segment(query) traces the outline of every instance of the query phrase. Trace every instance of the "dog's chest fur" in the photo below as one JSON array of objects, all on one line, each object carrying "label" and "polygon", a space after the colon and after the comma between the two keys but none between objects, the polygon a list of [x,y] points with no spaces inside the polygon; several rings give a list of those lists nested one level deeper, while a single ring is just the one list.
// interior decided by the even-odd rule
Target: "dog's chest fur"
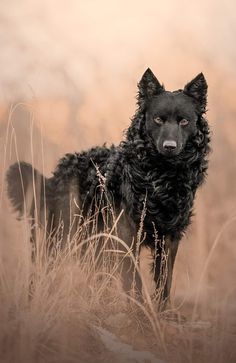
[{"label": "dog's chest fur", "polygon": [[[117,166],[118,173],[114,173],[113,178],[116,184],[109,183],[108,186],[113,195],[120,195],[120,208],[123,207],[126,213],[138,228],[143,214],[144,220],[144,225],[146,233],[153,234],[155,227],[160,237],[167,235],[179,239],[181,235],[189,224],[196,188],[198,184],[199,173],[193,165],[191,169],[184,163],[176,165],[161,161],[143,160],[138,155],[130,157],[127,154],[122,161],[123,168],[121,172]],[[113,188],[119,188],[119,192]]]}]

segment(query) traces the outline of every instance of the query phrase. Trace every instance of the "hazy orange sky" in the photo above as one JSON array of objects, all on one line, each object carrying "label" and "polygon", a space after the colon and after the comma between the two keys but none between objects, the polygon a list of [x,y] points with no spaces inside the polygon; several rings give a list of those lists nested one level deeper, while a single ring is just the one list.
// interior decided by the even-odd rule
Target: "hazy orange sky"
[{"label": "hazy orange sky", "polygon": [[76,96],[83,98],[94,87],[104,93],[104,97],[122,95],[126,88],[134,87],[141,74],[147,66],[153,67],[160,78],[169,88],[180,87],[184,79],[188,80],[197,72],[223,68],[231,78],[235,78],[235,56],[236,6],[233,0],[222,1],[218,0],[199,1],[175,0],[120,1],[116,0],[89,0],[85,1],[71,0],[43,0],[39,1],[25,0],[2,0],[0,9],[1,29],[0,43],[1,47],[0,62],[1,66],[0,79],[0,100],[5,101],[23,98],[58,96]]},{"label": "hazy orange sky", "polygon": [[[14,101],[36,101],[40,103],[36,108],[36,124],[38,119],[43,125],[48,138],[53,142],[61,142],[66,132],[66,125],[73,117],[73,131],[79,123],[84,141],[93,129],[94,143],[100,143],[110,138],[115,141],[120,139],[122,130],[127,126],[135,108],[136,85],[147,66],[151,67],[161,82],[165,84],[167,89],[178,89],[202,70],[209,84],[209,110],[214,113],[225,112],[224,108],[227,102],[227,112],[235,113],[234,98],[236,91],[235,43],[236,27],[236,3],[232,0],[221,1],[217,0],[200,1],[174,0],[121,1],[115,0],[89,0],[85,1],[73,0],[20,0],[2,0],[0,10],[0,66],[0,102],[4,104]],[[234,124],[229,119],[224,126],[231,142]],[[70,110],[64,100],[69,100],[76,104],[77,112],[71,115]],[[77,145],[73,132],[67,148]],[[80,141],[78,147],[87,147],[92,141],[84,142]],[[216,122],[216,117],[210,117],[212,122]],[[50,105],[48,99],[57,102]]]}]

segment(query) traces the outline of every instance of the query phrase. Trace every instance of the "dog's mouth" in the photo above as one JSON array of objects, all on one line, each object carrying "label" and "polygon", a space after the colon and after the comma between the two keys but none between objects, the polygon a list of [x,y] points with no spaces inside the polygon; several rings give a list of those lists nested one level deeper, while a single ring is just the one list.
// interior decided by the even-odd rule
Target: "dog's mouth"
[{"label": "dog's mouth", "polygon": [[167,150],[169,151],[163,151],[162,155],[163,154],[165,156],[169,157],[173,156],[178,155],[178,152],[176,151],[171,151]]},{"label": "dog's mouth", "polygon": [[163,155],[169,158],[175,156],[176,156],[180,154],[181,150],[173,150],[175,151],[171,150],[164,150],[160,153]]}]

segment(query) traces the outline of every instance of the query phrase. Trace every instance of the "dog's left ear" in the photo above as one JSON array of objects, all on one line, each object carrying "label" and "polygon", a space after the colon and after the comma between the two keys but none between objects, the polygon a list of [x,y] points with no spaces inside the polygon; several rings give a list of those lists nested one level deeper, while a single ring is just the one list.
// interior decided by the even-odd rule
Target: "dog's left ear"
[{"label": "dog's left ear", "polygon": [[139,89],[138,96],[138,101],[139,105],[142,105],[145,101],[149,100],[154,96],[159,94],[164,91],[163,87],[159,82],[154,74],[151,70],[152,69],[148,68],[143,75],[139,83],[138,84],[138,91]]},{"label": "dog's left ear", "polygon": [[201,112],[205,113],[207,102],[207,92],[208,86],[205,78],[203,74],[204,73],[199,73],[193,80],[186,84],[184,88],[184,93],[191,97],[193,97],[200,107]]}]

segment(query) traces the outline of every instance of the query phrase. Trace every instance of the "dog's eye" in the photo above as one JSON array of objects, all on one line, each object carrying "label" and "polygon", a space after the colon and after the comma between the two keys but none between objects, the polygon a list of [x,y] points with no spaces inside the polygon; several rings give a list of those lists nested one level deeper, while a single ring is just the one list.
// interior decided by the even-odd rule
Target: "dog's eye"
[{"label": "dog's eye", "polygon": [[186,119],[181,119],[179,123],[181,126],[185,126],[189,124],[189,121]]},{"label": "dog's eye", "polygon": [[163,124],[163,120],[159,117],[157,116],[155,117],[154,118],[154,122],[160,125]]}]

